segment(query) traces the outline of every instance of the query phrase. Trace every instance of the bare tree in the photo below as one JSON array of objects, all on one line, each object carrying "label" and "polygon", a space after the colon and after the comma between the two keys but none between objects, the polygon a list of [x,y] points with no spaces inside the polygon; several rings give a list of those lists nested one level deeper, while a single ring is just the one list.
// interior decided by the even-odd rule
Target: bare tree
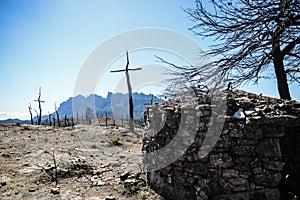
[{"label": "bare tree", "polygon": [[[59,128],[61,126],[60,123],[59,114],[57,110],[56,101],[54,105],[54,106],[57,118],[57,123]],[[54,121],[54,123],[55,123],[55,122]]]},{"label": "bare tree", "polygon": [[[216,66],[220,71],[223,80],[232,82],[235,85],[250,81],[257,83],[260,78],[274,78],[275,73],[279,95],[283,99],[291,99],[289,88],[289,84],[293,82],[300,82],[300,0],[215,0],[210,2],[206,0],[196,0],[196,8],[185,10],[196,24],[191,30],[198,35],[205,38],[210,37],[214,40],[207,53],[212,59],[212,61],[206,63],[200,67],[195,66],[185,73],[186,76],[191,76],[197,72],[201,73],[201,67]],[[273,74],[269,74],[271,68]]]},{"label": "bare tree", "polygon": [[45,103],[45,101],[42,101],[41,98],[41,87],[39,87],[39,96],[37,100],[33,100],[39,103],[39,108],[38,123],[36,124],[41,125],[42,117],[42,112],[41,103]]},{"label": "bare tree", "polygon": [[129,113],[130,117],[129,122],[131,132],[132,131],[134,131],[134,124],[133,122],[134,118],[133,113],[134,108],[132,94],[132,89],[130,81],[129,72],[130,71],[142,70],[140,69],[142,68],[136,68],[132,69],[128,68],[129,66],[129,60],[128,51],[126,51],[126,55],[127,61],[125,69],[119,70],[110,71],[113,73],[116,72],[125,72],[126,76],[128,90],[129,104]]},{"label": "bare tree", "polygon": [[[39,119],[39,114],[37,110],[35,108],[34,111],[35,111],[37,120]],[[38,125],[38,121],[36,121],[36,125]]]},{"label": "bare tree", "polygon": [[64,119],[65,125],[65,127],[68,127],[69,125],[67,116],[66,114]]},{"label": "bare tree", "polygon": [[31,104],[29,102],[29,107],[28,107],[31,119],[31,125],[35,124],[33,122],[33,117],[31,109],[32,110]]},{"label": "bare tree", "polygon": [[54,128],[56,126],[55,122],[56,120],[54,116],[52,117],[53,123]]}]

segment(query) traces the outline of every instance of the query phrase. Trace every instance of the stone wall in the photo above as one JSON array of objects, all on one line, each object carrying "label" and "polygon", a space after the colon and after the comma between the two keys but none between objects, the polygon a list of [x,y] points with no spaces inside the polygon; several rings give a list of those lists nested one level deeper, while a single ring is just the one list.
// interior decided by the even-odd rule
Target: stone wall
[{"label": "stone wall", "polygon": [[[181,100],[148,106],[147,111],[147,122],[148,126],[143,143],[143,153],[154,153],[167,146],[176,136],[178,130],[183,127],[192,131],[185,137],[192,137],[192,141],[188,147],[175,161],[160,169],[148,172],[148,181],[152,188],[167,199],[267,199],[279,199],[284,196],[284,192],[297,192],[297,178],[300,174],[300,155],[299,144],[294,147],[288,146],[291,141],[300,141],[300,102],[287,101],[260,96],[237,90],[226,94],[226,115],[217,117],[225,119],[224,126],[216,144],[213,148],[205,157],[201,156],[201,146],[209,129],[213,130],[216,122],[212,123],[212,116],[217,114],[212,111],[214,104],[210,98],[203,96],[196,99],[196,104],[189,101]],[[170,159],[162,155],[151,162],[154,166],[156,161]],[[149,165],[150,160],[144,162]],[[197,127],[194,130],[195,123]]]}]

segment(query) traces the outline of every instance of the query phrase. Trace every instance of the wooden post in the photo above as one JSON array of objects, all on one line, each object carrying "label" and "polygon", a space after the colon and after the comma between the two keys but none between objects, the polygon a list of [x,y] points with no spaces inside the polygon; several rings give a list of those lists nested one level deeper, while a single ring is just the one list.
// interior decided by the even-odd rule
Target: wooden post
[{"label": "wooden post", "polygon": [[38,125],[41,125],[42,112],[41,103],[45,103],[45,101],[40,100],[41,96],[41,86],[39,89],[39,96],[37,100],[33,100],[39,103],[39,114],[38,121]]},{"label": "wooden post", "polygon": [[141,68],[130,69],[128,68],[129,64],[128,50],[127,52],[126,50],[127,63],[125,69],[121,70],[117,70],[111,71],[112,73],[117,72],[125,72],[126,76],[128,90],[129,102],[129,110],[130,120],[129,118],[130,130],[133,131],[134,131],[134,127],[133,120],[134,119],[133,112],[133,105],[132,92],[132,88],[130,82],[129,71],[132,71],[141,70]]}]

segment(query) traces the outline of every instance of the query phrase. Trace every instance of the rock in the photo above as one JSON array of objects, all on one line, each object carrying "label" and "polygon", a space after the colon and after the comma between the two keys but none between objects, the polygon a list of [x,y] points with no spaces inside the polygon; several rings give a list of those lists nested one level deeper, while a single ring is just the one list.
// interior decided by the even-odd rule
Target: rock
[{"label": "rock", "polygon": [[235,155],[246,156],[248,157],[251,156],[254,151],[255,146],[235,146],[231,148],[230,151],[231,153]]},{"label": "rock", "polygon": [[228,180],[231,184],[236,185],[248,185],[248,181],[246,179],[242,178],[232,178]]},{"label": "rock", "polygon": [[239,177],[239,171],[237,170],[223,170],[223,177],[230,178]]},{"label": "rock", "polygon": [[226,168],[231,167],[233,164],[231,156],[227,153],[222,154],[222,153],[218,154],[215,154],[211,155],[210,160],[210,164],[215,167],[219,167]]},{"label": "rock", "polygon": [[53,188],[51,189],[51,193],[55,195],[55,194],[59,194],[60,192],[60,188],[58,187]]},{"label": "rock", "polygon": [[10,178],[6,176],[2,176],[1,178],[0,176],[0,183],[1,187],[3,187],[7,185],[7,181],[8,183],[11,179]]},{"label": "rock", "polygon": [[35,192],[36,190],[36,188],[31,188],[27,190],[30,192]]},{"label": "rock", "polygon": [[124,172],[124,173],[120,175],[120,180],[123,181],[124,181],[129,177],[130,173],[131,172]]},{"label": "rock", "polygon": [[95,186],[103,186],[107,183],[104,181],[99,180],[101,181],[96,182]]},{"label": "rock", "polygon": [[281,171],[283,169],[283,165],[284,165],[282,162],[278,161],[270,161],[263,163],[263,164],[266,169],[268,169],[276,171]]},{"label": "rock", "polygon": [[259,157],[277,158],[281,156],[281,152],[280,148],[279,139],[277,138],[269,138],[271,139],[266,139],[262,141],[256,146],[255,151],[256,152],[258,157]]},{"label": "rock", "polygon": [[117,199],[113,196],[109,196],[105,197],[105,200],[115,200]]}]

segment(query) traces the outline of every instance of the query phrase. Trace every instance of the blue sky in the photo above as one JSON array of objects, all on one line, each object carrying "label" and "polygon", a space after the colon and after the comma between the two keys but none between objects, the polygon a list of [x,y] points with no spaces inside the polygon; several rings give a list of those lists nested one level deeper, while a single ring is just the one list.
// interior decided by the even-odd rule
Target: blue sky
[{"label": "blue sky", "polygon": [[[189,29],[194,24],[188,18],[187,14],[183,12],[182,8],[194,8],[194,0],[176,0],[170,1],[154,0],[150,1],[142,0],[130,0],[126,1],[116,0],[28,0],[24,1],[18,0],[0,0],[0,73],[1,81],[0,90],[1,94],[0,119],[11,117],[29,118],[27,106],[29,101],[35,109],[37,105],[33,100],[37,98],[39,86],[42,86],[42,99],[46,101],[43,105],[44,114],[54,111],[54,102],[58,105],[73,95],[74,87],[78,74],[83,64],[90,54],[100,45],[114,36],[127,31],[140,28],[155,27],[173,30],[190,37],[206,50],[209,40],[203,40],[195,36]],[[277,97],[277,93],[275,81],[263,81],[260,87],[249,85],[246,89],[259,93]],[[142,59],[139,53],[130,57],[134,66],[156,61],[154,56]],[[94,92],[105,96],[111,84],[106,81]],[[300,96],[294,92],[300,88],[295,86],[291,88],[292,96],[299,100]],[[112,67],[123,65],[124,59],[120,59],[111,63]],[[122,78],[122,74],[115,77]]]}]

